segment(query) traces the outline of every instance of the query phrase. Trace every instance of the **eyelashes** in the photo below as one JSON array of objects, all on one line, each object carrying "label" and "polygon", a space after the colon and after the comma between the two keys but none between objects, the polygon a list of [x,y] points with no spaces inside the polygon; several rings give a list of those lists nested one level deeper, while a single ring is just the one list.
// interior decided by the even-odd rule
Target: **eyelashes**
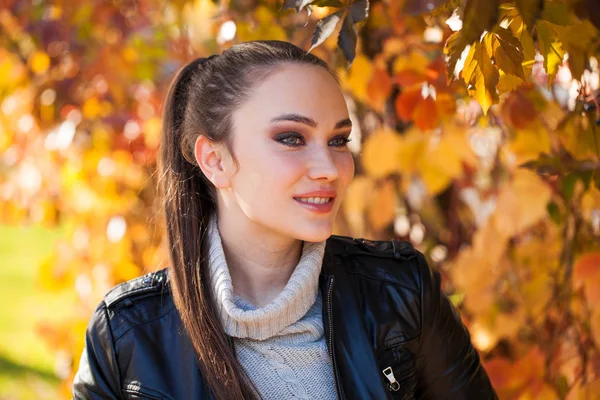
[{"label": "eyelashes", "polygon": [[[305,144],[304,138],[300,134],[294,132],[278,135],[275,140],[287,146],[292,147],[297,147],[301,146]],[[330,143],[335,142],[334,147],[345,147],[352,139],[348,137],[343,136],[339,136],[331,140]]]}]

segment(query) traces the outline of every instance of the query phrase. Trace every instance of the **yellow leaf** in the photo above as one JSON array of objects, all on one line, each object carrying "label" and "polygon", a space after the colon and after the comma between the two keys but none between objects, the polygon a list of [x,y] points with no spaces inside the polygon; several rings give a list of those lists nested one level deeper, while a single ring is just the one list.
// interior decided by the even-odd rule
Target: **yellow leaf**
[{"label": "yellow leaf", "polygon": [[582,197],[581,204],[581,209],[583,217],[589,221],[591,221],[594,212],[600,212],[600,190],[592,181],[592,184]]},{"label": "yellow leaf", "polygon": [[525,77],[522,65],[524,59],[522,46],[519,40],[513,36],[510,30],[505,29],[501,27],[496,27],[493,31],[486,34],[484,40],[487,46],[487,50],[488,54],[492,55],[497,67],[506,73],[519,77],[525,81]]},{"label": "yellow leaf", "polygon": [[362,158],[364,167],[368,175],[377,178],[384,177],[395,172],[399,172],[400,168],[400,152],[402,148],[402,141],[398,133],[390,129],[382,129],[372,133],[367,139],[363,145],[363,153]]},{"label": "yellow leaf", "polygon": [[431,196],[435,196],[444,190],[452,181],[451,177],[447,174],[443,167],[427,158],[423,158],[419,165],[421,177],[427,189],[428,194]]},{"label": "yellow leaf", "polygon": [[540,153],[550,153],[550,140],[548,132],[538,124],[532,124],[529,128],[516,131],[513,139],[509,142],[508,149],[516,155],[516,164],[519,165],[528,161],[539,158]]},{"label": "yellow leaf", "polygon": [[421,132],[418,128],[412,127],[402,135],[398,153],[399,170],[403,173],[409,174],[417,170],[419,161],[424,156],[424,152],[427,146],[427,141],[428,137]]},{"label": "yellow leaf", "polygon": [[498,231],[508,238],[521,233],[543,218],[547,216],[546,206],[551,197],[551,191],[547,185],[533,172],[523,169],[517,169],[511,182],[501,189],[500,193],[497,200],[497,207],[494,214],[494,222]]},{"label": "yellow leaf", "polygon": [[374,187],[372,197],[368,207],[368,218],[374,230],[378,231],[384,228],[393,221],[396,211],[397,191],[394,182],[388,179],[381,182]]},{"label": "yellow leaf", "polygon": [[443,135],[438,144],[434,146],[433,150],[427,152],[420,160],[419,165],[421,176],[430,194],[435,195],[439,193],[443,190],[455,179],[462,175],[463,171],[463,160],[467,157],[474,159],[474,154],[466,155],[465,151],[470,152],[467,146],[466,139],[455,136],[453,134]]},{"label": "yellow leaf", "polygon": [[477,42],[471,48],[466,58],[462,74],[470,95],[474,97],[480,104],[485,115],[491,105],[498,102],[498,96],[496,88],[499,78],[499,74],[498,70],[492,63],[489,55],[486,49],[486,46],[481,43]]},{"label": "yellow leaf", "polygon": [[364,236],[365,230],[365,222],[364,215],[371,198],[372,191],[374,184],[373,179],[365,175],[361,175],[354,178],[348,187],[343,204],[343,208],[344,214],[355,236]]},{"label": "yellow leaf", "polygon": [[348,74],[341,74],[340,76],[343,87],[351,92],[359,101],[366,102],[368,99],[368,86],[373,75],[374,69],[370,60],[364,54],[358,54],[354,60]]},{"label": "yellow leaf", "polygon": [[504,73],[503,71],[500,71],[499,81],[497,87],[498,93],[501,94],[513,91],[520,87],[524,83],[523,79],[513,75]]},{"label": "yellow leaf", "polygon": [[50,58],[45,52],[41,51],[35,51],[30,54],[29,59],[29,64],[32,71],[37,74],[41,74],[47,71],[50,65]]},{"label": "yellow leaf", "polygon": [[419,73],[423,73],[430,62],[430,60],[423,52],[419,51],[412,51],[406,56],[400,56],[396,58],[393,64],[393,74],[396,74],[401,71],[407,70],[411,70],[415,71]]},{"label": "yellow leaf", "polygon": [[538,21],[536,25],[538,36],[538,40],[540,52],[544,58],[544,67],[548,76],[548,86],[549,88],[558,71],[558,67],[562,64],[564,58],[565,52],[560,41],[558,40],[557,35],[551,24],[545,21]]}]

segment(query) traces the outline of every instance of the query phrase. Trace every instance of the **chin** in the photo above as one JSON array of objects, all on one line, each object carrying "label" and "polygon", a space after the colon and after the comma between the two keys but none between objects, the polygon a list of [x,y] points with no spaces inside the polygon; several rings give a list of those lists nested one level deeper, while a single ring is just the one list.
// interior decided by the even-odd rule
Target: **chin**
[{"label": "chin", "polygon": [[333,224],[326,223],[328,224],[316,224],[313,226],[308,226],[297,233],[296,237],[301,240],[309,242],[320,242],[325,240],[329,238],[332,234],[333,228]]}]

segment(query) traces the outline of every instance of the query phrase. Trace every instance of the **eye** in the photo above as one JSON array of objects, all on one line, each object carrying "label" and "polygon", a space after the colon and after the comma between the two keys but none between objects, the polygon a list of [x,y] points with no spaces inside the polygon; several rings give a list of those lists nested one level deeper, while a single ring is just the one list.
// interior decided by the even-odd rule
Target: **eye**
[{"label": "eye", "polygon": [[339,137],[334,139],[329,143],[333,143],[333,146],[338,147],[343,147],[347,145],[352,139],[347,137]]},{"label": "eye", "polygon": [[292,147],[296,147],[301,145],[305,143],[304,142],[303,138],[300,134],[293,132],[289,133],[287,133],[279,136],[275,139],[279,142],[285,145]]}]

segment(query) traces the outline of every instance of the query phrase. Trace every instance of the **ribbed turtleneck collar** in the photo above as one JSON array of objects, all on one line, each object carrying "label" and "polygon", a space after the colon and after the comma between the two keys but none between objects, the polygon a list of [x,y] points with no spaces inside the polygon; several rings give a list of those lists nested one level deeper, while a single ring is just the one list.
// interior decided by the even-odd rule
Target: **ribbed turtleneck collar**
[{"label": "ribbed turtleneck collar", "polygon": [[244,306],[244,300],[235,295],[230,273],[226,262],[216,216],[212,216],[209,222],[209,271],[213,293],[221,321],[227,334],[232,337],[265,340],[280,333],[287,327],[302,318],[315,302],[319,288],[318,283],[326,242],[304,242],[300,260],[286,285],[280,294],[270,303],[264,307],[256,309],[249,309]]}]

